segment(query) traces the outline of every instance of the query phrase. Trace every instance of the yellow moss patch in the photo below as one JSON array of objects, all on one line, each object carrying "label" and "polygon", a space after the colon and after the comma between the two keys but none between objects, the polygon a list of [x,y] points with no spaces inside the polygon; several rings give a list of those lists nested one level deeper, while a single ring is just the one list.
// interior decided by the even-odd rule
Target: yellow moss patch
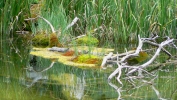
[{"label": "yellow moss patch", "polygon": [[[42,57],[49,59],[58,59],[57,61],[66,65],[73,66],[81,68],[95,68],[99,67],[95,64],[80,63],[71,61],[71,59],[75,58],[74,54],[73,56],[63,56],[64,53],[58,52],[52,52],[47,50],[47,48],[33,48],[33,50],[29,53],[32,55],[34,55]],[[106,53],[111,52],[109,51],[113,51],[113,49],[105,49],[101,48],[103,49],[99,48],[92,48],[92,51],[97,53],[99,51],[105,54]],[[81,50],[88,48],[89,47],[84,46],[84,47],[79,46],[81,47],[75,47]],[[80,49],[81,48],[83,49]]]}]

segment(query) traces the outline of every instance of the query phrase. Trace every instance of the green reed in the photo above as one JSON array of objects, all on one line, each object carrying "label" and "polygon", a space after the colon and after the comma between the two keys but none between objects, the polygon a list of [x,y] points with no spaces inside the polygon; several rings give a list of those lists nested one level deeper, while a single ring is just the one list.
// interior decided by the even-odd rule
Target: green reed
[{"label": "green reed", "polygon": [[19,30],[22,30],[24,26],[23,27],[24,19],[25,17],[29,17],[29,4],[28,0],[1,0],[1,6],[0,4],[1,8],[0,6],[1,12],[0,11],[1,15],[0,21],[1,25],[2,31],[4,33],[10,34],[8,33],[12,32]]},{"label": "green reed", "polygon": [[[130,42],[136,38],[138,33],[139,34],[144,37],[148,37],[152,33],[158,33],[159,35],[166,36],[164,35],[175,36],[176,22],[175,16],[176,10],[176,0],[151,0],[147,1],[139,0],[125,0],[127,1],[121,0],[120,1],[114,0],[56,0],[41,0],[42,4],[41,16],[45,18],[50,21],[56,30],[60,30],[62,34],[68,33],[74,35],[86,34],[95,29],[101,26],[103,27],[103,30],[99,30],[92,34],[100,40],[100,44],[110,44],[123,42],[127,42],[127,40]],[[8,31],[13,30],[21,29],[23,26],[22,21],[23,23],[24,16],[29,13],[25,13],[29,8],[29,0],[22,1],[12,0],[14,1],[9,0],[5,1],[1,0],[0,4],[1,8],[0,12],[2,16],[1,17],[1,31],[4,30]],[[73,29],[66,32],[65,31],[66,26],[77,16],[80,20],[78,24],[77,29]],[[39,30],[48,30],[51,28],[43,21],[39,19]],[[39,2],[34,0],[30,0],[30,2]],[[17,22],[16,16],[18,16],[18,20]],[[19,5],[15,5],[19,3]],[[23,13],[18,13],[21,12]]]},{"label": "green reed", "polygon": [[[41,16],[48,20],[53,26],[57,32],[57,33],[61,32],[61,36],[65,31],[65,27],[66,29],[68,19],[67,18],[65,12],[63,8],[63,5],[61,4],[60,3],[58,0],[43,0],[41,3],[41,9],[40,16]],[[47,33],[51,33],[51,29],[49,25],[47,25],[45,21],[40,19],[38,21],[38,31],[43,31],[47,30]]]},{"label": "green reed", "polygon": [[77,16],[81,19],[80,20],[79,26],[82,31],[81,33],[78,33],[78,31],[71,31],[71,34],[75,33],[77,35],[89,32],[89,31],[94,29],[100,26],[104,26],[104,32],[100,31],[97,32],[96,35],[100,40],[102,42],[116,43],[120,43],[120,41],[125,42],[130,38],[136,38],[137,34],[139,34],[147,38],[150,34],[155,32],[162,36],[167,35],[174,36],[175,32],[176,22],[175,16],[176,6],[176,1],[174,0],[151,0],[147,1],[139,0],[119,0],[121,1],[113,0],[63,0],[59,0],[60,4],[63,5],[63,8],[66,14],[67,20],[70,20]]}]

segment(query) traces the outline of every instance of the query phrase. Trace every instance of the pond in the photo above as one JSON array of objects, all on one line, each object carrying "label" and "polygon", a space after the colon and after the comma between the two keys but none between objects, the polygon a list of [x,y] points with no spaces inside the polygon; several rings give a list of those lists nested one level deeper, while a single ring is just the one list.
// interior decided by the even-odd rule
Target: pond
[{"label": "pond", "polygon": [[[153,84],[146,84],[139,82],[135,82],[138,87],[134,89],[131,84],[126,81],[127,80],[122,79],[124,86],[120,88],[120,84],[116,80],[112,79],[111,83],[107,80],[112,71],[117,67],[116,65],[111,68],[108,68],[105,70],[97,68],[92,69],[86,68],[81,68],[70,66],[57,62],[53,64],[52,68],[44,72],[37,72],[46,68],[51,65],[52,61],[49,59],[44,58],[35,56],[29,54],[32,47],[31,46],[25,47],[30,44],[26,43],[25,44],[19,40],[16,41],[4,40],[0,42],[4,45],[0,49],[0,56],[1,54],[0,63],[0,99],[3,100],[117,100],[121,96],[122,99],[129,100],[151,100],[164,99],[177,100],[177,73],[176,64],[168,64],[164,65],[161,69],[157,70],[156,72],[158,76],[154,78]],[[118,46],[121,47],[117,50],[121,50],[125,48],[125,46]],[[159,57],[158,60],[163,60],[163,57]],[[126,44],[126,48],[132,48],[128,47]],[[32,66],[34,70],[30,69]],[[114,88],[117,87],[117,90]]]}]

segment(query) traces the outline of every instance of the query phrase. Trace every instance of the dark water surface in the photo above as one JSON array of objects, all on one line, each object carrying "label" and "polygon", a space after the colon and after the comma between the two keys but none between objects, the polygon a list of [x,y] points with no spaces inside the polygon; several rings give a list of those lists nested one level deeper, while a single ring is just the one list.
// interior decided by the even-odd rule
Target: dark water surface
[{"label": "dark water surface", "polygon": [[[36,72],[28,68],[33,67],[34,70],[39,71],[49,66],[53,61],[39,57],[35,57],[29,54],[31,48],[29,42],[23,42],[23,40],[13,40],[7,39],[9,40],[1,40],[1,44],[0,53],[0,96],[0,100],[116,100],[120,97],[125,100],[155,100],[160,99],[177,100],[177,73],[176,64],[167,64],[162,67],[154,72],[158,75],[154,80],[152,84],[147,84],[142,82],[143,80],[140,81],[136,80],[134,84],[138,87],[135,88],[128,82],[122,78],[124,86],[120,88],[121,85],[114,79],[109,84],[107,79],[111,72],[111,70],[117,68],[116,64],[113,68],[108,68],[107,70],[97,69],[83,69],[70,66],[67,66],[57,62],[54,64],[52,68],[44,72]],[[158,61],[165,59],[163,57],[159,57]],[[150,77],[146,79],[149,80],[153,79],[155,77]],[[113,87],[117,87],[117,91],[115,88]]]}]

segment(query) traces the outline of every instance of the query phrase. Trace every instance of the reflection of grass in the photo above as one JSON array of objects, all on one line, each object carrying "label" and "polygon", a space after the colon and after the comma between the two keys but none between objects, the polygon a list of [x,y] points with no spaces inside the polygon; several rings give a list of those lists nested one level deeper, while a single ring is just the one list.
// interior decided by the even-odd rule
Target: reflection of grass
[{"label": "reflection of grass", "polygon": [[[32,99],[42,100],[40,99],[50,100],[50,96],[45,96],[37,95],[40,93],[37,91],[33,89],[35,88],[29,88],[27,89],[25,85],[24,86],[26,80],[25,79],[23,80],[21,79],[22,77],[13,75],[9,76],[4,75],[0,76],[0,100],[34,100]],[[11,71],[9,72],[13,72],[13,74],[17,72],[18,70],[19,74],[22,74],[19,70],[7,69]],[[23,78],[24,76],[25,77],[24,73],[23,74]],[[43,95],[45,95],[44,93]],[[38,88],[39,90],[39,87]]]}]

